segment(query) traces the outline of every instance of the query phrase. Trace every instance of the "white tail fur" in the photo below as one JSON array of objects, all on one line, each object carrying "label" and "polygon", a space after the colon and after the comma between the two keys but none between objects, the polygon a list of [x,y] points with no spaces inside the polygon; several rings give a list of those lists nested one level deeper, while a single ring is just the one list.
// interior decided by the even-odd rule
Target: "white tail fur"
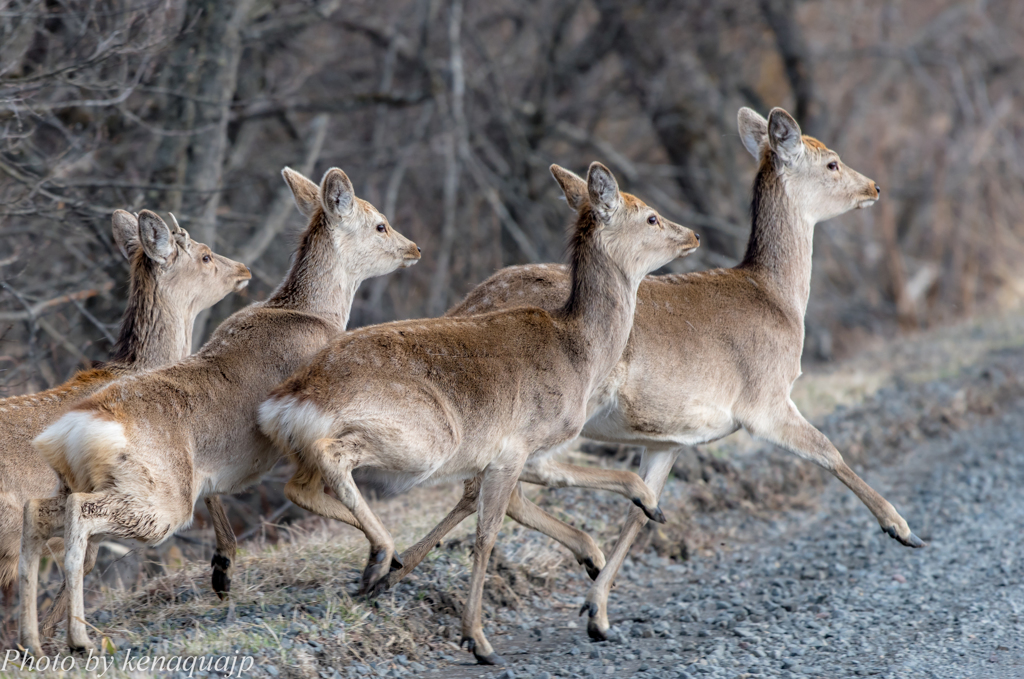
[{"label": "white tail fur", "polygon": [[128,443],[122,423],[102,418],[95,412],[72,411],[48,427],[32,441],[32,445],[49,465],[62,474],[73,492],[94,492],[107,483],[117,455],[127,447]]}]

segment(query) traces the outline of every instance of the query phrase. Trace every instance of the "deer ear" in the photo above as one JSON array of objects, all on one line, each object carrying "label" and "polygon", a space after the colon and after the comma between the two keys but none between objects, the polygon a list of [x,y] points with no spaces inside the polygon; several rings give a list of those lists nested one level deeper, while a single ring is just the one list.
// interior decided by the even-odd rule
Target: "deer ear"
[{"label": "deer ear", "polygon": [[324,175],[320,190],[320,196],[324,210],[330,215],[339,218],[349,217],[354,207],[355,197],[353,185],[345,173],[340,168],[331,168]]},{"label": "deer ear", "polygon": [[141,244],[147,256],[154,261],[162,265],[166,263],[173,253],[174,247],[170,230],[166,223],[156,214],[148,210],[144,210],[139,213],[138,221]]},{"label": "deer ear", "polygon": [[573,210],[578,212],[582,206],[588,199],[588,188],[585,180],[574,173],[561,167],[556,164],[552,164],[549,169],[551,173],[563,191],[568,204]]},{"label": "deer ear", "polygon": [[782,108],[774,108],[770,113],[768,119],[768,140],[771,147],[783,162],[788,165],[793,163],[801,157],[804,151],[801,129],[793,117]]},{"label": "deer ear", "polygon": [[742,143],[746,149],[755,159],[760,160],[762,151],[768,144],[768,124],[766,119],[751,109],[744,107],[739,109],[737,116],[738,128]]},{"label": "deer ear", "polygon": [[622,199],[617,182],[609,169],[602,164],[595,161],[590,166],[587,179],[588,193],[591,206],[600,218],[605,222],[622,204]]},{"label": "deer ear", "polygon": [[131,214],[123,210],[116,210],[112,217],[112,231],[115,244],[126,259],[130,260],[141,245],[140,241],[138,220]]},{"label": "deer ear", "polygon": [[282,171],[282,176],[292,193],[296,206],[302,215],[310,219],[319,203],[319,187],[313,182],[301,174],[286,166]]}]

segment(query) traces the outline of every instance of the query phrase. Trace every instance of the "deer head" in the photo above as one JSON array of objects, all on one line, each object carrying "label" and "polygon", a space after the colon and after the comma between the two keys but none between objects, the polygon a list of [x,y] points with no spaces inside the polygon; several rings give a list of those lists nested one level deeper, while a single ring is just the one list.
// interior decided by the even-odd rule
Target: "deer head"
[{"label": "deer head", "polygon": [[749,108],[740,108],[738,115],[738,127],[744,147],[761,163],[770,163],[785,187],[785,192],[795,208],[811,223],[827,220],[852,209],[870,207],[880,198],[880,187],[872,180],[844,165],[837,154],[816,139],[802,135],[800,127],[791,115],[781,108],[773,108],[767,120]]},{"label": "deer head", "polygon": [[245,265],[213,252],[207,245],[192,240],[186,231],[179,226],[171,214],[173,227],[169,227],[156,213],[146,210],[140,212],[138,218],[123,210],[117,210],[112,218],[114,239],[120,250],[132,263],[134,272],[136,266],[144,267],[149,275],[145,277],[156,287],[161,298],[172,301],[177,308],[197,312],[211,306],[231,292],[244,289],[252,275]]},{"label": "deer head", "polygon": [[303,215],[312,220],[318,213],[322,214],[337,250],[343,252],[356,268],[351,273],[359,280],[391,273],[397,268],[410,266],[420,260],[420,248],[392,228],[387,218],[372,205],[356,196],[351,181],[341,169],[332,168],[325,173],[319,187],[301,174],[287,167],[281,173],[293,194],[297,208]]},{"label": "deer head", "polygon": [[668,220],[641,200],[630,194],[621,192],[616,180],[608,168],[596,161],[590,165],[587,180],[555,164],[549,168],[565,194],[568,205],[578,212],[587,208],[591,211],[598,233],[611,257],[620,264],[629,279],[639,281],[644,275],[678,257],[687,255],[699,246],[700,237],[688,228]]}]

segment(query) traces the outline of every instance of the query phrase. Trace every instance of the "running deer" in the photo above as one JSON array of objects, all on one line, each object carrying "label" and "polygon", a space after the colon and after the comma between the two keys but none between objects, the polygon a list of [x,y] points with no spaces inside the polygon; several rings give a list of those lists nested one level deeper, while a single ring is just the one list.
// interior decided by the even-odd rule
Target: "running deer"
[{"label": "running deer", "polygon": [[[212,252],[208,246],[193,241],[174,219],[172,228],[154,213],[143,209],[138,218],[120,209],[112,217],[113,240],[130,263],[130,293],[111,360],[101,366],[75,375],[70,381],[44,392],[0,400],[0,585],[11,602],[21,541],[24,503],[30,499],[56,495],[60,485],[57,475],[31,447],[31,440],[78,402],[119,377],[166,365],[187,356],[191,348],[193,322],[199,312],[247,285],[251,275],[244,265]],[[55,621],[66,600],[63,590],[47,619]],[[53,548],[57,553],[63,548],[55,542]],[[229,532],[232,549],[235,539]]]},{"label": "running deer", "polygon": [[[592,398],[583,436],[609,442],[644,446],[640,474],[659,496],[675,459],[677,446],[712,442],[743,427],[756,438],[772,442],[829,470],[868,507],[885,533],[910,548],[924,546],[895,508],[853,472],[830,441],[801,415],[790,398],[791,386],[801,373],[805,313],[811,279],[813,231],[815,224],[854,209],[869,207],[879,199],[880,186],[842,163],[838,155],[813,138],[803,136],[796,121],[783,109],[773,109],[767,120],[746,107],[737,113],[742,145],[759,161],[752,199],[752,229],[746,254],[738,267],[696,273],[647,277],[639,287],[634,327],[622,359]],[[520,496],[516,508],[529,522],[510,512],[513,518],[565,544],[596,578],[581,612],[589,612],[588,634],[597,641],[608,638],[607,598],[615,575],[646,518],[641,511],[631,509],[607,565],[601,567],[603,556],[586,534],[561,522]],[[556,310],[570,292],[570,274],[563,266],[531,265],[503,269],[475,289],[448,316],[476,314],[528,303]],[[400,556],[403,567],[388,578],[394,583],[414,568],[445,534],[474,512],[478,483],[467,480],[465,495],[455,509],[425,538]],[[558,465],[565,475],[557,485],[571,485],[573,467]],[[544,483],[540,474],[520,475],[525,482]]]},{"label": "running deer", "polygon": [[[501,522],[526,461],[538,451],[553,449],[577,436],[586,419],[587,401],[618,361],[632,325],[637,287],[646,273],[696,248],[699,240],[691,230],[666,220],[636,197],[621,193],[612,174],[601,163],[593,163],[586,181],[557,165],[550,168],[570,202],[580,207],[571,246],[570,287],[565,304],[548,312],[532,306],[467,318],[444,318],[398,322],[353,331],[335,339],[308,364],[277,388],[259,410],[262,430],[292,456],[299,468],[286,487],[288,498],[303,508],[359,526],[370,542],[370,558],[363,575],[363,592],[375,592],[393,565],[394,543],[386,528],[368,506],[354,482],[352,470],[363,469],[369,478],[402,489],[423,482],[480,477],[479,518],[470,590],[462,616],[462,639],[481,664],[503,664],[484,635],[481,622],[481,603],[486,568]],[[621,493],[636,502],[648,517],[664,521],[653,492],[632,472],[590,470],[580,484]],[[325,482],[336,496],[325,495]]]},{"label": "running deer", "polygon": [[339,169],[330,169],[319,186],[287,167],[282,171],[300,210],[310,219],[287,277],[269,299],[240,310],[224,321],[198,353],[172,366],[123,379],[83,401],[34,440],[36,451],[65,478],[70,493],[64,502],[34,500],[27,506],[19,576],[22,592],[21,645],[36,652],[40,648],[34,597],[40,550],[48,537],[62,532],[66,544],[65,575],[69,590],[68,641],[72,649],[94,648],[84,622],[83,565],[88,543],[106,534],[156,545],[191,522],[194,504],[201,498],[237,492],[257,482],[277,461],[281,454],[256,426],[257,407],[271,390],[345,327],[359,282],[417,262],[420,256],[417,246],[393,230],[381,212],[355,196],[350,179]]}]

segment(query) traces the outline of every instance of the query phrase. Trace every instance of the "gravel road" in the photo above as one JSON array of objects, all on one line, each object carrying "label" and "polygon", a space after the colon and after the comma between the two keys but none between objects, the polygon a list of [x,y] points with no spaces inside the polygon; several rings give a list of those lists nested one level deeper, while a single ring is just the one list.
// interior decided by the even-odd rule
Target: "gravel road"
[{"label": "gravel road", "polygon": [[425,655],[415,666],[392,662],[346,668],[349,675],[476,677],[785,677],[1000,678],[1024,677],[1024,411],[1016,376],[1024,374],[1024,359],[1018,351],[989,356],[964,378],[886,389],[855,412],[839,412],[827,418],[824,428],[839,441],[851,421],[865,423],[855,438],[891,443],[890,463],[872,466],[863,473],[867,481],[894,503],[928,547],[910,551],[882,534],[866,509],[836,480],[826,483],[813,509],[786,512],[767,521],[740,510],[713,517],[733,528],[714,552],[677,564],[650,552],[627,561],[609,605],[617,640],[593,644],[575,613],[587,585],[578,575],[546,597],[501,614],[507,633],[494,633],[491,641],[510,663],[506,670],[471,666],[469,654],[448,650]]}]

